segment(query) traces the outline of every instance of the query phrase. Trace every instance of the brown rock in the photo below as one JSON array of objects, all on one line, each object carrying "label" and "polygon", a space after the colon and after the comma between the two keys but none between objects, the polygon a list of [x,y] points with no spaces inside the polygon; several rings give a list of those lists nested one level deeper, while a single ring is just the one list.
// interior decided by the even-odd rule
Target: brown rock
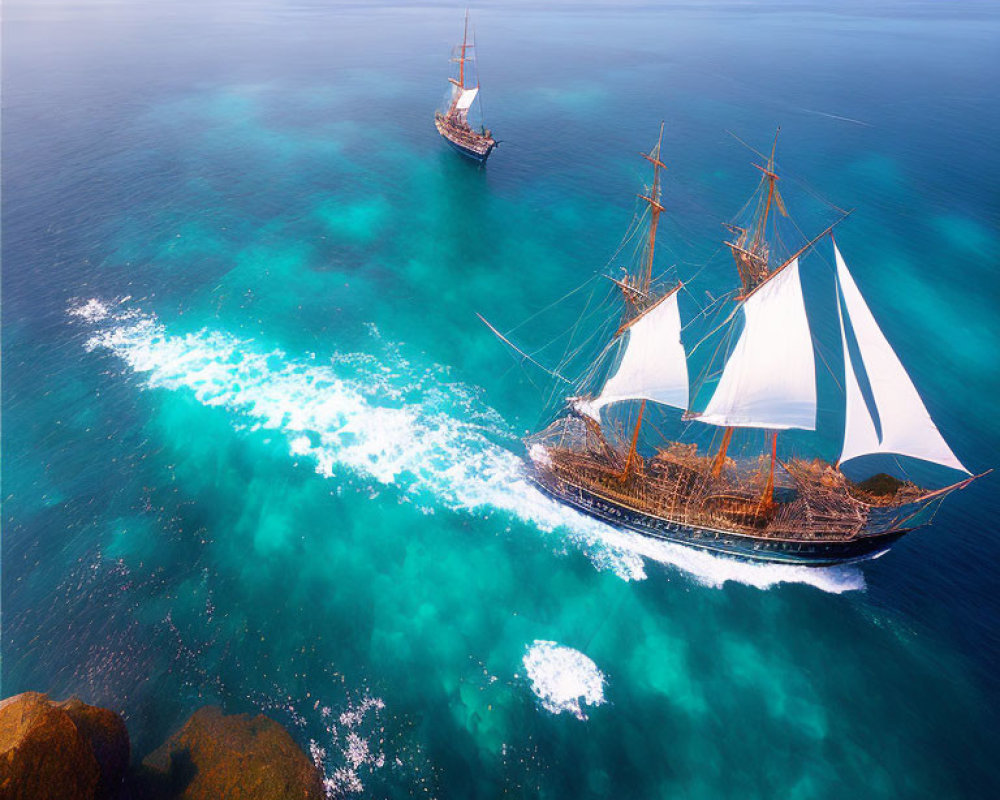
[{"label": "brown rock", "polygon": [[122,777],[128,768],[130,759],[130,744],[127,730],[124,721],[120,715],[108,709],[85,704],[77,698],[72,698],[57,705],[68,715],[82,735],[88,740],[95,758],[100,768],[101,775],[97,788],[97,798],[115,798],[121,785]]},{"label": "brown rock", "polygon": [[182,800],[321,800],[324,796],[319,772],[282,726],[262,715],[252,718],[248,715],[224,716],[218,707],[205,707],[195,712],[178,732],[143,761],[147,783],[152,791]]},{"label": "brown rock", "polygon": [[129,743],[123,720],[114,712],[85,704],[75,699],[55,704],[44,694],[29,692],[0,701],[0,798],[7,800],[100,800],[117,796],[129,758]]}]

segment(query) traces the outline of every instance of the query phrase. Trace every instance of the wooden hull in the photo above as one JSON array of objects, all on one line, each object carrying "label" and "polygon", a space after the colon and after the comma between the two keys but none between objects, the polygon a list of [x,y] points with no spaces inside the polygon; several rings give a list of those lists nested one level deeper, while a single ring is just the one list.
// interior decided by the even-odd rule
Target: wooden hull
[{"label": "wooden hull", "polygon": [[598,491],[580,486],[537,469],[529,463],[530,477],[541,490],[556,500],[609,524],[658,539],[669,541],[716,553],[759,561],[814,566],[830,566],[871,558],[884,552],[897,540],[921,523],[915,518],[910,528],[881,524],[875,520],[858,536],[846,539],[802,539],[756,536],[751,533],[697,526],[649,514],[602,495]]},{"label": "wooden hull", "polygon": [[496,142],[492,138],[475,133],[470,130],[467,132],[463,131],[460,135],[454,132],[449,125],[445,123],[443,115],[438,114],[435,118],[435,125],[439,133],[448,143],[454,149],[462,155],[481,164],[485,163],[491,153],[496,146]]}]

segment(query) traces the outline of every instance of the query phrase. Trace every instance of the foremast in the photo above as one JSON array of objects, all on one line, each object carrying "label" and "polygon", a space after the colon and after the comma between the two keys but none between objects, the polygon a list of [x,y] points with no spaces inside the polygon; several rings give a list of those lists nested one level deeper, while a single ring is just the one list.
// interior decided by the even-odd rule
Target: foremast
[{"label": "foremast", "polygon": [[[625,319],[618,331],[619,334],[636,322],[648,310],[665,298],[655,298],[651,297],[652,273],[659,216],[664,210],[661,199],[660,169],[666,169],[666,165],[660,160],[664,123],[661,121],[657,142],[649,153],[639,154],[653,165],[653,178],[648,194],[638,194],[639,198],[649,204],[650,218],[646,251],[635,276],[627,276],[625,281],[616,281],[622,291],[625,302]],[[642,399],[624,467],[620,477],[622,483],[628,479],[634,461],[647,399]]]}]

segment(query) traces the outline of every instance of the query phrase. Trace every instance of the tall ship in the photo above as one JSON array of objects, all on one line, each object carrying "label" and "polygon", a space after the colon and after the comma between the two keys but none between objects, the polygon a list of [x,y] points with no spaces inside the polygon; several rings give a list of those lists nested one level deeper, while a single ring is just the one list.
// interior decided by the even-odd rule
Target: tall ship
[{"label": "tall ship", "polygon": [[[570,386],[554,422],[525,440],[530,479],[556,500],[620,528],[710,551],[758,560],[821,566],[873,557],[915,528],[929,523],[944,497],[975,480],[941,436],[903,366],[877,324],[833,239],[833,227],[849,213],[790,253],[776,233],[775,217],[787,217],[772,149],[769,156],[761,155],[759,184],[745,207],[741,224],[729,224],[725,247],[731,252],[740,284],[718,304],[721,323],[692,348],[684,347],[679,299],[683,283],[654,278],[654,256],[661,205],[661,135],[651,152],[642,154],[652,166],[652,182],[640,196],[642,208],[635,264],[620,277],[608,276],[617,287],[620,322],[600,352],[573,381],[551,372]],[[817,413],[816,353],[800,277],[800,261],[822,244],[832,249],[836,305],[844,372],[834,379],[843,390],[843,427],[839,459],[834,462],[798,456],[779,457],[779,439],[796,431],[816,431]],[[944,488],[929,489],[882,473],[854,482],[840,469],[844,463],[869,454],[903,455],[944,466],[964,475]],[[706,365],[692,392],[689,370],[693,349],[716,341],[716,371]],[[663,437],[651,416],[669,423],[671,415],[708,446]],[[756,454],[734,454],[734,437],[756,444]],[[508,345],[518,347],[490,326]]]},{"label": "tall ship", "polygon": [[[473,54],[474,44],[468,44],[469,20],[466,12],[462,44],[456,47],[452,62],[458,63],[458,76],[448,78],[451,86],[444,110],[435,111],[435,126],[442,137],[456,150],[464,156],[480,163],[484,163],[497,144],[490,131],[481,125],[478,129],[472,127],[469,120],[470,112],[479,96],[478,68]],[[474,75],[475,85],[468,85],[470,75]]]}]

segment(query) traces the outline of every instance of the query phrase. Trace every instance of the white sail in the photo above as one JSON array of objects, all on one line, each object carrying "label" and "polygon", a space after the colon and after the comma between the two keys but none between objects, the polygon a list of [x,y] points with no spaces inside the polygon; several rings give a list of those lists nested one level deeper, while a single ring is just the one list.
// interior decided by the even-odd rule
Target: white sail
[{"label": "white sail", "polygon": [[796,259],[755,291],[743,304],[745,327],[727,362],[716,390],[703,413],[697,416],[698,421],[719,426],[815,430],[816,388],[814,355]]},{"label": "white sail", "polygon": [[890,453],[905,455],[940,464],[965,472],[969,472],[957,459],[932,421],[910,378],[880,329],[858,289],[838,249],[834,244],[839,291],[843,298],[864,368],[868,378],[881,429],[880,438],[860,387],[850,355],[843,314],[838,303],[845,368],[846,392],[846,420],[841,462],[867,454]]},{"label": "white sail", "polygon": [[460,94],[456,102],[456,109],[460,111],[466,111],[470,108],[478,93],[479,89],[477,88],[471,88],[469,89],[462,89]]},{"label": "white sail", "polygon": [[577,407],[598,421],[600,409],[609,404],[629,400],[646,400],[683,409],[688,407],[688,376],[686,358],[681,339],[681,324],[676,291],[661,300],[629,327],[625,351],[613,376],[608,379],[599,395],[594,400],[578,402]]}]

